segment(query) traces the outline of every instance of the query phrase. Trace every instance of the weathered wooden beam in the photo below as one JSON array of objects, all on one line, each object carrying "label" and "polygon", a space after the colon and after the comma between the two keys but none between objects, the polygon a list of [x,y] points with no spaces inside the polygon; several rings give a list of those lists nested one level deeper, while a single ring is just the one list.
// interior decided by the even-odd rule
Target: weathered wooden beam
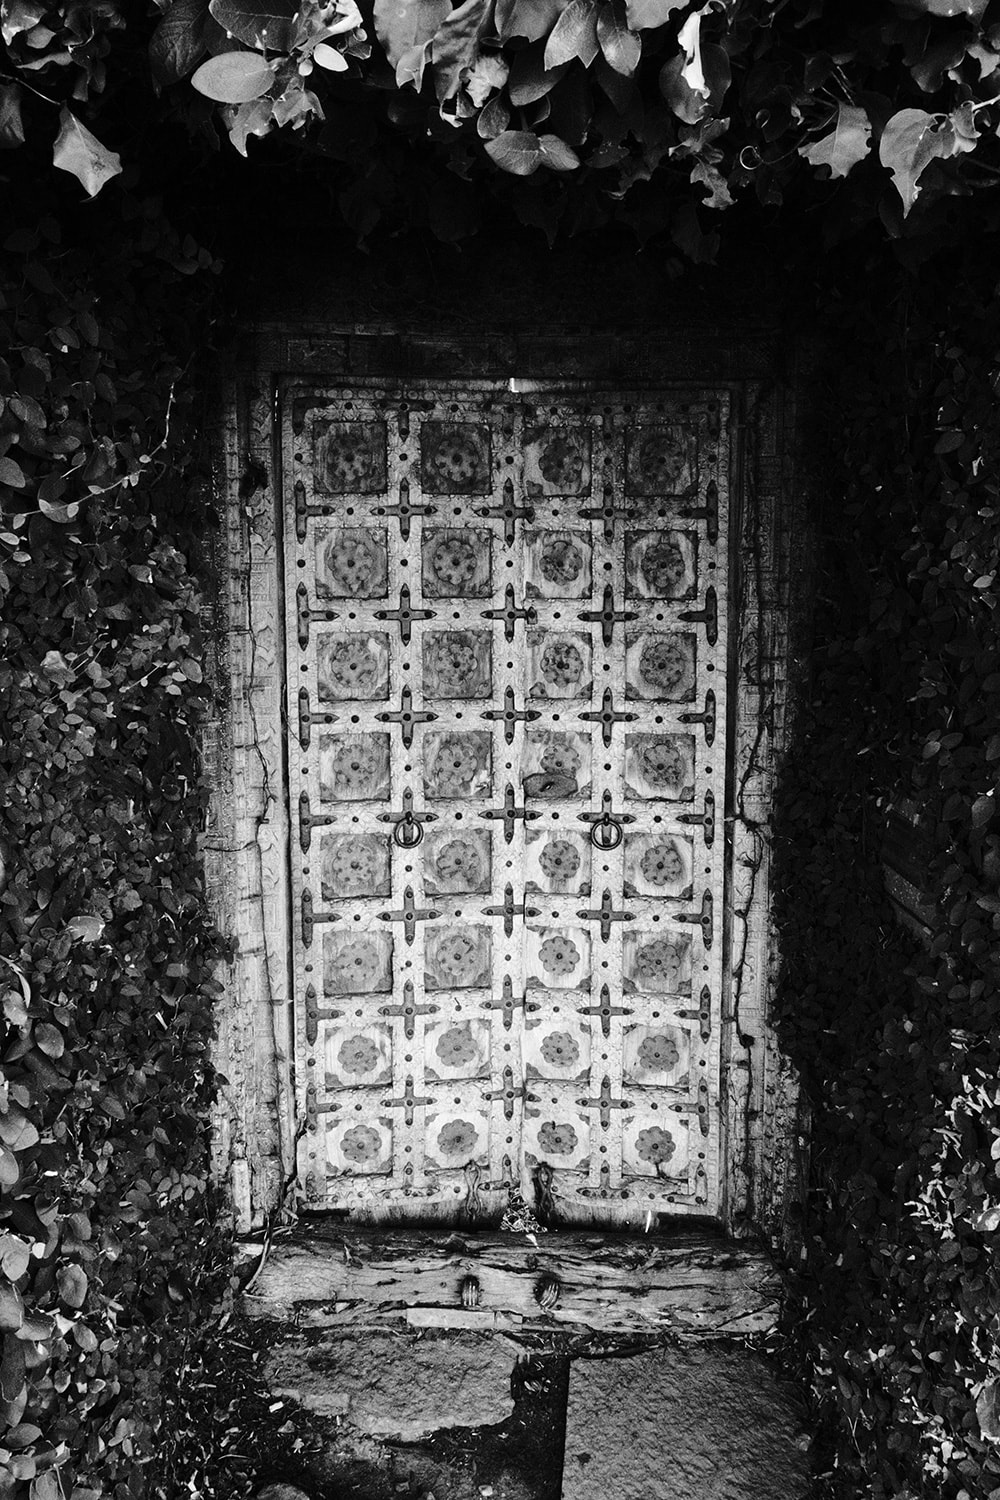
[{"label": "weathered wooden beam", "polygon": [[334,1226],[301,1228],[290,1237],[273,1243],[243,1302],[249,1315],[329,1328],[376,1324],[540,1330],[562,1326],[621,1332],[668,1330],[689,1333],[742,1333],[768,1330],[776,1323],[781,1284],[770,1258],[745,1242],[730,1241],[709,1229],[687,1229],[638,1237],[569,1230],[533,1236],[497,1233],[457,1234]]}]

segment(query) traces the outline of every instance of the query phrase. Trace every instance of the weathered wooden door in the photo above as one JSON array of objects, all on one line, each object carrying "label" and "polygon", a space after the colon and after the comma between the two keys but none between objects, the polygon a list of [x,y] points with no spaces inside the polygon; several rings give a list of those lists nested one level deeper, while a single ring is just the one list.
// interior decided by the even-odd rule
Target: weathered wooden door
[{"label": "weathered wooden door", "polygon": [[283,402],[289,783],[292,791],[296,1090],[301,1123],[300,1172],[309,1203],[368,1215],[448,1219],[500,1213],[515,1182],[574,1222],[641,1222],[648,1212],[717,1212],[720,1180],[720,1008],[724,971],[729,399],[724,391],[512,389],[494,384],[380,386],[355,382],[349,388],[288,387]]}]

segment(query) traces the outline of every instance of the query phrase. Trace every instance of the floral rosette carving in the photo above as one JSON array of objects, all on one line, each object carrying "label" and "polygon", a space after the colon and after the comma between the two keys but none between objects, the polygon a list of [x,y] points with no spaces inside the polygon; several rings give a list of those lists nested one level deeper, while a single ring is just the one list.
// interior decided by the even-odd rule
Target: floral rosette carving
[{"label": "floral rosette carving", "polygon": [[367,699],[375,697],[380,687],[384,689],[382,664],[377,651],[365,636],[355,636],[327,641],[322,649],[320,673],[321,696],[349,699]]},{"label": "floral rosette carving", "polygon": [[435,632],[425,640],[424,657],[425,688],[435,696],[456,697],[473,697],[485,695],[489,688],[488,675],[474,636],[468,632]]},{"label": "floral rosette carving", "polygon": [[435,1051],[438,1058],[443,1065],[450,1068],[463,1068],[477,1058],[477,1050],[469,1025],[460,1025],[451,1027],[439,1034],[435,1046]]},{"label": "floral rosette carving", "polygon": [[346,940],[333,956],[328,967],[328,978],[336,993],[367,993],[375,988],[381,976],[383,956],[381,946],[372,938],[361,936]]},{"label": "floral rosette carving", "polygon": [[580,1062],[580,1051],[578,1042],[570,1033],[563,1031],[549,1032],[542,1042],[540,1049],[543,1059],[553,1067],[562,1069],[574,1067]]},{"label": "floral rosette carving", "polygon": [[639,1158],[652,1164],[659,1174],[660,1168],[666,1165],[676,1153],[676,1143],[669,1132],[658,1126],[651,1126],[639,1131],[636,1143],[636,1151]]},{"label": "floral rosette carving", "polygon": [[483,545],[477,534],[467,535],[460,532],[447,532],[431,538],[425,545],[425,563],[426,591],[434,596],[467,596],[484,592],[479,583]]},{"label": "floral rosette carving", "polygon": [[342,1042],[338,1052],[338,1060],[341,1071],[346,1074],[360,1076],[371,1074],[377,1070],[380,1058],[379,1048],[371,1038],[361,1035],[355,1035],[347,1038]]},{"label": "floral rosette carving", "polygon": [[650,428],[643,433],[633,448],[633,476],[637,487],[647,494],[669,492],[684,472],[687,459],[687,443],[685,437],[675,428]]},{"label": "floral rosette carving", "polygon": [[328,899],[338,899],[343,896],[365,894],[377,894],[384,882],[385,868],[385,851],[382,843],[371,836],[358,834],[347,834],[339,837],[326,854],[323,869],[323,887],[331,893]]},{"label": "floral rosette carving", "polygon": [[479,932],[455,927],[437,935],[429,956],[439,987],[468,987],[483,979],[483,949]]},{"label": "floral rosette carving", "polygon": [[334,752],[329,764],[329,770],[333,780],[333,788],[336,796],[356,800],[374,795],[382,777],[382,762],[376,746],[359,739],[340,744]]},{"label": "floral rosette carving", "polygon": [[458,734],[443,736],[433,756],[429,770],[432,783],[437,795],[444,797],[458,797],[470,794],[481,767],[481,755],[475,743]]},{"label": "floral rosette carving", "polygon": [[334,595],[355,598],[369,597],[381,593],[385,583],[387,563],[384,543],[365,531],[354,530],[342,532],[330,538],[325,550],[324,559],[327,586]]},{"label": "floral rosette carving", "polygon": [[575,1128],[568,1122],[544,1121],[539,1127],[537,1136],[539,1147],[547,1155],[569,1156],[577,1149],[579,1139]]},{"label": "floral rosette carving", "polygon": [[489,487],[488,435],[485,429],[468,424],[425,422],[421,434],[421,460],[423,488],[430,493],[456,494],[481,493]]},{"label": "floral rosette carving", "polygon": [[580,683],[585,669],[584,657],[578,647],[571,641],[557,640],[548,642],[543,649],[540,661],[540,670],[545,681],[559,688],[570,687]]},{"label": "floral rosette carving", "polygon": [[363,1125],[354,1125],[344,1132],[340,1144],[341,1154],[349,1161],[360,1164],[377,1159],[381,1148],[381,1136],[374,1128]]},{"label": "floral rosette carving", "polygon": [[543,771],[567,776],[577,780],[583,763],[582,756],[578,747],[568,735],[553,734],[546,743],[540,759],[540,766]]},{"label": "floral rosette carving", "polygon": [[635,973],[646,982],[663,982],[670,986],[678,982],[683,970],[683,951],[679,945],[666,938],[659,938],[639,948],[635,960]]},{"label": "floral rosette carving", "polygon": [[538,469],[547,485],[555,493],[571,494],[580,493],[585,483],[586,452],[585,447],[586,439],[582,433],[564,431],[547,433],[542,436],[538,457]]},{"label": "floral rosette carving", "polygon": [[652,594],[667,596],[673,595],[683,581],[687,571],[684,553],[678,543],[668,537],[661,537],[645,549],[640,564],[640,572]]},{"label": "floral rosette carving", "polygon": [[539,962],[547,974],[558,976],[565,976],[572,973],[580,963],[581,955],[574,942],[567,937],[557,934],[544,939],[539,949]]},{"label": "floral rosette carving", "polygon": [[668,637],[661,637],[647,640],[641,650],[638,667],[640,675],[649,685],[666,693],[674,691],[684,680],[689,668],[689,656],[679,641]]},{"label": "floral rosette carving", "polygon": [[442,1157],[469,1160],[474,1154],[478,1138],[478,1134],[475,1127],[471,1122],[459,1119],[447,1121],[439,1130],[437,1138],[438,1154]]},{"label": "floral rosette carving", "polygon": [[643,777],[653,786],[667,788],[677,788],[683,780],[686,768],[685,759],[679,746],[674,740],[664,737],[643,745],[638,755],[638,768]]},{"label": "floral rosette carving", "polygon": [[581,550],[574,542],[567,538],[554,537],[545,543],[541,551],[539,561],[539,570],[546,581],[564,587],[576,581],[583,571],[584,559]]},{"label": "floral rosette carving", "polygon": [[369,493],[385,487],[385,427],[381,422],[333,423],[321,437],[321,469],[325,491],[331,493]]},{"label": "floral rosette carving", "polygon": [[641,1042],[638,1049],[638,1061],[640,1066],[651,1071],[662,1072],[669,1071],[675,1067],[679,1060],[679,1051],[672,1037],[664,1033],[650,1033]]},{"label": "floral rosette carving", "polygon": [[642,875],[649,884],[658,887],[673,885],[683,878],[685,871],[684,862],[676,843],[670,840],[653,845],[644,852],[640,864]]},{"label": "floral rosette carving", "polygon": [[484,857],[478,844],[471,840],[457,837],[440,844],[433,859],[434,870],[441,887],[447,890],[460,890],[475,889],[482,885],[486,873]]},{"label": "floral rosette carving", "polygon": [[542,871],[548,879],[555,881],[572,879],[579,871],[581,862],[579,850],[575,844],[566,839],[555,839],[547,841],[539,855],[539,864]]}]

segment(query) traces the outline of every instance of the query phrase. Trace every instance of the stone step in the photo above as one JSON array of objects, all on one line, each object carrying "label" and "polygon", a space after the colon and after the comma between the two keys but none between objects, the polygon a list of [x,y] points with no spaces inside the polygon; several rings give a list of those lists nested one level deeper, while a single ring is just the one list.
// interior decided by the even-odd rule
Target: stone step
[{"label": "stone step", "polygon": [[576,1358],[570,1374],[562,1500],[754,1500],[805,1500],[809,1490],[809,1473],[799,1414],[765,1361],[742,1343],[714,1342],[663,1347],[632,1357]]}]

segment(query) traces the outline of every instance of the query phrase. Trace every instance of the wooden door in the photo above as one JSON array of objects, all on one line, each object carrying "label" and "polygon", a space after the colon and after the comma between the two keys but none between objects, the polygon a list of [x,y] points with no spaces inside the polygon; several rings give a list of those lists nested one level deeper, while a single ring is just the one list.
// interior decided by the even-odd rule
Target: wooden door
[{"label": "wooden door", "polygon": [[728,391],[511,389],[483,382],[397,387],[356,382],[348,388],[289,387],[283,400],[288,747],[293,828],[295,1067],[302,1185],[310,1206],[347,1208],[360,1217],[498,1218],[513,1183],[568,1222],[641,1223],[648,1213],[716,1213],[720,1187],[720,1005],[724,972],[727,547],[730,412]]}]

